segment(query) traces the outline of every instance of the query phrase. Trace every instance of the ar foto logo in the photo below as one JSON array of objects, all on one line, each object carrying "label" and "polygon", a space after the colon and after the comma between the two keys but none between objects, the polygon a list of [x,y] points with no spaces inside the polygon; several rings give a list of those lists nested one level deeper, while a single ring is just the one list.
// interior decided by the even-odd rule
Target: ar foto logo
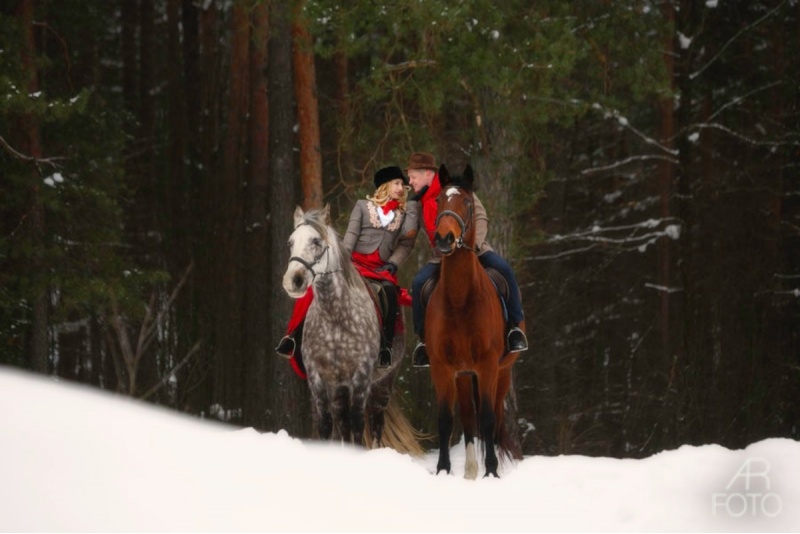
[{"label": "ar foto logo", "polygon": [[726,487],[726,491],[712,494],[712,512],[715,517],[721,511],[732,517],[759,516],[775,517],[781,513],[783,505],[780,496],[775,493],[771,492],[770,465],[765,458],[749,458],[743,463]]}]

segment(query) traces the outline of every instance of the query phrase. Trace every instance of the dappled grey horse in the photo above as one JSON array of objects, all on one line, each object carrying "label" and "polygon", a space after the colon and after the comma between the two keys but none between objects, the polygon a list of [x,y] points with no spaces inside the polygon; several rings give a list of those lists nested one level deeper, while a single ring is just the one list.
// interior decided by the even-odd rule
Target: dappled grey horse
[{"label": "dappled grey horse", "polygon": [[364,279],[356,270],[338,235],[330,225],[329,210],[328,206],[321,210],[304,211],[298,206],[294,214],[294,230],[289,239],[290,257],[282,285],[291,298],[301,298],[311,286],[314,296],[308,311],[303,332],[303,356],[313,403],[318,416],[318,429],[321,439],[330,439],[335,423],[344,441],[362,444],[365,424],[365,413],[368,414],[372,446],[380,445],[384,428],[384,415],[404,351],[404,335],[395,335],[392,366],[386,369],[376,368],[380,343],[380,322],[375,303]]}]

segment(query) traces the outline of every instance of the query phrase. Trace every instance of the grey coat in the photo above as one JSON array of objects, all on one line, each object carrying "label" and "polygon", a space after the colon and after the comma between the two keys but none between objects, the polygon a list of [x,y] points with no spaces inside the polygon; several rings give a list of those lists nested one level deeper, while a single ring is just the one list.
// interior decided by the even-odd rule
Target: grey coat
[{"label": "grey coat", "polygon": [[373,202],[362,199],[357,202],[352,212],[346,232],[343,239],[343,245],[349,253],[356,252],[368,255],[378,249],[382,260],[399,266],[406,260],[414,246],[419,226],[419,205],[415,202],[407,202],[406,213],[397,209],[395,217],[386,227],[382,227],[378,214],[378,208]]}]

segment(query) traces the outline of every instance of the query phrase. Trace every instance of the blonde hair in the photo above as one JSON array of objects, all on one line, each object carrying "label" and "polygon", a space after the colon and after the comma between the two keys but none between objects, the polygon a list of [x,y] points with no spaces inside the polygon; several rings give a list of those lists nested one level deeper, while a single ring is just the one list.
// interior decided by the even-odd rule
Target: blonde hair
[{"label": "blonde hair", "polygon": [[[383,184],[376,189],[374,195],[372,196],[367,195],[367,199],[373,202],[376,206],[380,207],[383,206],[391,200],[389,192],[389,184],[392,182],[390,181]],[[406,210],[407,199],[410,188],[409,186],[404,186],[403,192],[398,200],[399,207],[402,211]]]}]

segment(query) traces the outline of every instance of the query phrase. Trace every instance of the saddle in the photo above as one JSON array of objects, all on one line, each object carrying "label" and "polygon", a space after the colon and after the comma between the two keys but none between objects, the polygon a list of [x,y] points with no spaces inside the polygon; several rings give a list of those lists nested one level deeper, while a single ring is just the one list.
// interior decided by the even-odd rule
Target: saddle
[{"label": "saddle", "polygon": [[[505,312],[505,301],[509,298],[510,290],[508,283],[503,275],[497,270],[493,268],[485,268],[485,272],[489,277],[495,287],[500,298]],[[421,292],[421,298],[424,307],[427,307],[429,299],[438,280],[438,270],[437,275],[430,278],[424,283]]]}]

